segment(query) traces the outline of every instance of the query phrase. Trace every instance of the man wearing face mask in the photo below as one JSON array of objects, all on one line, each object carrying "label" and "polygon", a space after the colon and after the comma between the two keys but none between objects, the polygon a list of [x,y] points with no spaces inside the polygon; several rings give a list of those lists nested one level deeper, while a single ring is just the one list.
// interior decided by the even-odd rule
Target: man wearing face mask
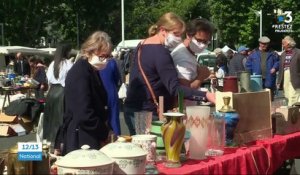
[{"label": "man wearing face mask", "polygon": [[181,84],[195,89],[199,88],[203,80],[207,78],[210,74],[210,73],[207,67],[199,66],[196,59],[196,55],[200,53],[205,50],[210,42],[211,37],[214,31],[213,25],[207,20],[203,18],[198,18],[189,22],[186,27],[186,39],[174,49],[171,53],[172,57],[178,73],[178,77]]}]

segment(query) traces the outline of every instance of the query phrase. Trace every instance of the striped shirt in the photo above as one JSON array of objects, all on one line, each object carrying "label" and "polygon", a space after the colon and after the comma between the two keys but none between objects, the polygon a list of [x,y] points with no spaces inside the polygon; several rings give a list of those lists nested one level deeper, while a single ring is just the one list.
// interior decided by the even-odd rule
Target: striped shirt
[{"label": "striped shirt", "polygon": [[293,52],[291,51],[293,50],[290,50],[286,51],[286,57],[284,59],[284,64],[283,62],[284,70],[286,70],[290,68],[290,66],[291,60]]}]

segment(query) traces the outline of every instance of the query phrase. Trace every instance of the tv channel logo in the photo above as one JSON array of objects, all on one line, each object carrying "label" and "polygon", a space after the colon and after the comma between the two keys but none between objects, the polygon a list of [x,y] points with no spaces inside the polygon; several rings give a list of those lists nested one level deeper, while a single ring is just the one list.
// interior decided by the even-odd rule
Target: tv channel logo
[{"label": "tv channel logo", "polygon": [[278,10],[274,10],[274,12],[277,16],[277,19],[278,23],[284,23],[288,24],[292,22],[293,21],[292,12],[293,11],[283,11],[280,9],[276,9]]}]

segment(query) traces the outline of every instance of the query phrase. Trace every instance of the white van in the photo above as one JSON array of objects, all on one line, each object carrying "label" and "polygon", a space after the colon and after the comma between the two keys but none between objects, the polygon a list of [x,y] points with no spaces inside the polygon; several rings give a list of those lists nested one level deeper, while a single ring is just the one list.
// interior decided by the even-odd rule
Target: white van
[{"label": "white van", "polygon": [[216,54],[213,52],[203,52],[205,53],[201,53],[197,55],[197,62],[202,65],[204,65],[208,67],[210,71],[213,71],[214,67],[216,63]]}]

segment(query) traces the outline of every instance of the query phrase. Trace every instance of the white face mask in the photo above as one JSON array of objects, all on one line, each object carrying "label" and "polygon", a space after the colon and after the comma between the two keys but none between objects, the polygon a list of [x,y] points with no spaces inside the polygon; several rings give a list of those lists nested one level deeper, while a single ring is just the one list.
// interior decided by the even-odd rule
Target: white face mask
[{"label": "white face mask", "polygon": [[103,58],[99,58],[99,57],[95,55],[93,56],[92,57],[89,62],[92,66],[98,70],[101,70],[105,68],[108,62],[107,59]]},{"label": "white face mask", "polygon": [[201,42],[199,42],[193,37],[191,41],[189,46],[192,51],[196,54],[199,54],[200,53],[207,48],[207,45]]},{"label": "white face mask", "polygon": [[178,37],[171,33],[168,33],[166,38],[165,39],[165,46],[171,51],[178,45],[182,42],[182,41],[181,37]]}]

